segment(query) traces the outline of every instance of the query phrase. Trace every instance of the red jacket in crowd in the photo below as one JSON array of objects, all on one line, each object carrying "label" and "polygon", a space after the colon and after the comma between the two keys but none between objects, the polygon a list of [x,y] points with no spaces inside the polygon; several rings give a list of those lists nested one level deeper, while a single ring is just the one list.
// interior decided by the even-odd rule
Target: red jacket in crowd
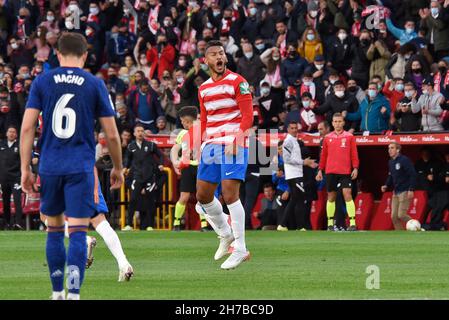
[{"label": "red jacket in crowd", "polygon": [[[146,54],[148,63],[151,64],[149,78],[152,79],[156,76],[158,79],[162,79],[163,72],[167,69],[170,73],[173,71],[175,62],[176,53],[175,49],[171,44],[167,44],[163,49],[160,56],[156,47],[152,47],[152,48],[148,50]],[[157,75],[154,74],[157,68]]]}]

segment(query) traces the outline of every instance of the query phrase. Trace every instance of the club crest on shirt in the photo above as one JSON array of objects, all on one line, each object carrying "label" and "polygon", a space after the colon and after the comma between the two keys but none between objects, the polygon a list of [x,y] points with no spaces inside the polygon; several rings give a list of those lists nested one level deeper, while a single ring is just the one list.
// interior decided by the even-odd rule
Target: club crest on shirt
[{"label": "club crest on shirt", "polygon": [[346,146],[346,138],[342,138],[344,139],[341,139],[341,147],[345,148]]},{"label": "club crest on shirt", "polygon": [[18,148],[16,146],[14,149],[14,153],[18,153]]},{"label": "club crest on shirt", "polygon": [[400,163],[396,163],[395,168],[396,170],[400,170],[401,166]]},{"label": "club crest on shirt", "polygon": [[250,94],[249,85],[247,82],[242,82],[241,84],[240,82],[239,89],[240,87],[240,92],[242,95],[246,94]]},{"label": "club crest on shirt", "polygon": [[148,146],[145,146],[144,149],[145,152],[149,151],[148,150]]}]

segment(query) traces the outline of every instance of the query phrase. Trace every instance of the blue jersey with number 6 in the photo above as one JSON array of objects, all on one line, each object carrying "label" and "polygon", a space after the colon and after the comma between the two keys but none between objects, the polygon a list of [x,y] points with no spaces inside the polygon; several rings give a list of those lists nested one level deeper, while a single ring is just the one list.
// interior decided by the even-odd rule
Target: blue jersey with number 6
[{"label": "blue jersey with number 6", "polygon": [[95,147],[94,130],[95,120],[100,117],[108,117],[115,116],[115,110],[104,82],[91,74],[79,68],[71,67],[60,67],[40,75],[33,81],[26,108],[34,108],[42,111],[43,123],[42,137],[40,142],[41,148],[41,155],[39,173],[47,175],[63,175],[81,173],[91,173],[95,163]]}]

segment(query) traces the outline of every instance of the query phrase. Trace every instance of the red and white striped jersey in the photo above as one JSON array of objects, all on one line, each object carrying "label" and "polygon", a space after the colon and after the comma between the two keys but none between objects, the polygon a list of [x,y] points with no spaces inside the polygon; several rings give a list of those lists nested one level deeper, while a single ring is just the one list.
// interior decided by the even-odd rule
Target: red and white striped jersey
[{"label": "red and white striped jersey", "polygon": [[244,132],[252,126],[253,119],[252,98],[248,82],[241,76],[228,70],[224,74],[222,78],[216,81],[210,78],[201,85],[198,91],[198,96],[200,104],[201,125],[206,134],[202,141],[209,143],[223,144],[232,143],[239,132]]}]

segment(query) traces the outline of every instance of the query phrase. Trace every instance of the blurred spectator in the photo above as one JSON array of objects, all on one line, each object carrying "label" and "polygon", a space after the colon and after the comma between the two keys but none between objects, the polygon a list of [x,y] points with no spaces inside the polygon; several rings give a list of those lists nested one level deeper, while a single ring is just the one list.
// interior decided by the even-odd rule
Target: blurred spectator
[{"label": "blurred spectator", "polygon": [[386,44],[383,40],[378,39],[371,43],[371,44],[367,51],[367,57],[370,62],[371,60],[370,73],[370,79],[375,75],[379,75],[383,83],[385,76],[385,68],[387,65],[391,56],[391,53],[388,48]]},{"label": "blurred spectator", "polygon": [[349,78],[347,84],[347,91],[350,96],[354,96],[359,104],[366,98],[366,94],[364,90],[359,86],[358,85],[356,80],[352,78]]},{"label": "blurred spectator", "polygon": [[312,99],[312,95],[308,92],[304,92],[301,97],[301,103],[302,107],[299,111],[299,115],[300,131],[304,132],[313,133],[317,131],[318,124],[322,121],[324,117],[320,115],[315,114],[316,102]]},{"label": "blurred spectator", "polygon": [[142,124],[145,129],[149,129],[154,133],[158,133],[155,125],[155,121],[159,116],[163,115],[163,113],[157,94],[150,86],[146,78],[139,83],[139,89],[134,91],[129,95],[128,100],[128,108],[132,111],[136,118],[136,122]]},{"label": "blurred spectator", "polygon": [[[332,121],[333,114],[338,113],[344,113],[342,112],[353,113],[358,112],[359,108],[359,105],[355,97],[347,92],[344,85],[342,81],[336,81],[333,86],[334,86],[334,92],[327,97],[325,103],[313,109],[313,113],[324,115],[328,123],[331,123]],[[347,118],[345,122],[344,130],[349,131],[352,133],[357,130],[358,126],[357,119],[352,120]]]},{"label": "blurred spectator", "polygon": [[275,230],[277,226],[278,222],[278,211],[279,205],[276,199],[275,190],[273,184],[268,183],[263,186],[264,199],[262,198],[260,211],[254,213],[256,218],[260,219],[261,223],[261,230]]},{"label": "blurred spectator", "polygon": [[443,127],[440,120],[440,116],[443,111],[441,107],[445,100],[443,94],[434,91],[434,84],[433,79],[428,78],[423,81],[422,94],[417,101],[416,96],[416,92],[412,99],[411,108],[413,113],[421,112],[422,116],[421,125],[423,131],[442,131]]},{"label": "blurred spectator", "polygon": [[150,69],[149,78],[157,77],[160,80],[165,69],[172,73],[174,68],[175,58],[176,54],[175,49],[171,44],[167,42],[167,37],[162,33],[157,36],[157,42],[155,47],[149,46],[146,54],[147,62],[151,65]]},{"label": "blurred spectator", "polygon": [[263,70],[265,67],[260,58],[258,54],[254,54],[253,46],[250,44],[245,44],[242,46],[244,57],[240,58],[238,62],[237,69],[237,73],[241,74],[248,82],[250,86],[257,87],[260,81],[264,78],[265,74]]},{"label": "blurred spectator", "polygon": [[323,55],[323,45],[321,41],[320,37],[317,31],[309,26],[305,31],[300,42],[298,49],[299,54],[304,58],[310,63],[312,63],[317,55]]},{"label": "blurred spectator", "polygon": [[[163,161],[162,154],[154,143],[144,139],[144,127],[138,123],[134,130],[135,141],[131,142],[128,146],[127,154],[124,167],[132,170],[131,198],[128,210],[127,224],[124,230],[132,230],[133,220],[134,214],[136,210],[140,212],[140,229],[149,231],[153,230],[154,224],[154,220],[157,183],[157,173],[163,169],[162,162]],[[158,159],[154,158],[155,155]]]},{"label": "blurred spectator", "polygon": [[421,26],[425,27],[429,31],[427,36],[430,43],[433,46],[437,60],[441,59],[449,54],[449,30],[447,27],[446,15],[443,9],[438,1],[430,1],[430,10],[427,8],[419,10],[419,14],[421,18]]},{"label": "blurred spectator", "polygon": [[[16,128],[11,126],[7,128],[6,139],[0,142],[0,182],[3,201],[3,210],[5,222],[6,222],[5,229],[23,230],[22,211],[22,201],[21,197],[22,193],[20,183],[21,175],[19,145],[17,139],[18,133]],[[15,210],[14,219],[11,219],[11,209],[10,204],[11,194],[13,195]]]},{"label": "blurred spectator", "polygon": [[159,116],[156,121],[156,126],[158,130],[158,134],[163,135],[169,135],[171,131],[167,128],[167,121],[165,117],[163,116]]},{"label": "blurred spectator", "polygon": [[412,20],[408,20],[405,22],[404,29],[397,28],[392,22],[390,18],[386,18],[386,24],[389,31],[400,41],[400,45],[403,45],[417,37],[417,34],[415,30],[415,22]]},{"label": "blurred spectator", "polygon": [[395,117],[396,121],[395,124],[395,128],[399,131],[405,132],[409,132],[418,131],[421,125],[421,112],[413,113],[411,106],[412,102],[412,98],[416,91],[414,88],[413,84],[410,82],[405,84],[405,90],[404,88],[405,97],[400,100],[397,106],[395,113]]},{"label": "blurred spectator", "polygon": [[287,49],[287,58],[281,62],[281,76],[284,88],[291,86],[298,86],[300,83],[300,78],[304,71],[307,66],[307,61],[300,56],[297,51],[297,45],[294,43],[289,43]]},{"label": "blurred spectator", "polygon": [[279,97],[271,93],[271,89],[270,85],[266,80],[262,80],[260,84],[260,96],[258,99],[259,109],[261,114],[261,118],[262,122],[259,126],[260,129],[273,129],[278,127],[279,121],[278,114],[282,105],[282,102]]},{"label": "blurred spectator", "polygon": [[390,117],[391,109],[389,101],[379,92],[378,85],[372,81],[368,87],[368,95],[363,101],[356,112],[347,113],[345,118],[350,121],[360,121],[360,129],[363,131],[368,131],[371,133],[380,133],[388,129],[389,126],[388,121]]}]

